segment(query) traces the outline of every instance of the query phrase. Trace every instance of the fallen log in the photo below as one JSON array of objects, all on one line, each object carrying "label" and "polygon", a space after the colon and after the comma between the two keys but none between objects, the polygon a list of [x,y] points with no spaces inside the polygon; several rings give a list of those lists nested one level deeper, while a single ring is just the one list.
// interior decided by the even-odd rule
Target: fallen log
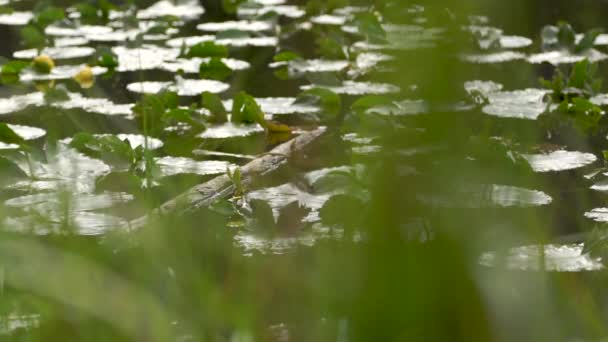
[{"label": "fallen log", "polygon": [[[165,203],[145,216],[130,221],[126,229],[130,231],[136,231],[147,225],[154,216],[161,216],[168,213],[186,213],[195,211],[208,206],[214,202],[232,195],[235,189],[234,184],[227,174],[216,177],[202,184],[196,186],[179,195],[175,198]],[[241,167],[241,181],[244,186],[248,186],[252,181],[254,177],[266,175],[274,171],[289,160],[292,157],[300,153],[325,133],[325,128],[319,128],[302,134],[276,147],[269,152],[264,154]]]}]

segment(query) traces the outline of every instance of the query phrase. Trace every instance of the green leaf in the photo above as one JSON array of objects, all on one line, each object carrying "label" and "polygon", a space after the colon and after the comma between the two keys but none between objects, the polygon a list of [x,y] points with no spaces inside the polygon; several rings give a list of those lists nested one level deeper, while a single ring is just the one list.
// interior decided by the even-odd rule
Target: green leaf
[{"label": "green leaf", "polygon": [[376,15],[368,12],[356,14],[355,23],[357,26],[360,34],[366,37],[366,39],[372,42],[380,43],[384,43],[387,41],[386,37],[386,33]]},{"label": "green leaf", "polygon": [[208,109],[211,114],[211,121],[218,123],[222,123],[227,121],[227,112],[220,97],[216,94],[208,92],[202,92],[201,99],[202,107]]},{"label": "green leaf", "polygon": [[364,111],[372,107],[388,105],[392,105],[393,103],[392,99],[388,97],[380,95],[369,95],[360,98],[351,105],[352,109],[357,112]]},{"label": "green leaf", "polygon": [[231,121],[235,123],[243,123],[248,124],[257,123],[265,127],[266,123],[262,110],[253,97],[249,95],[244,92],[239,92],[233,100],[233,104],[232,111]]},{"label": "green leaf", "polygon": [[118,58],[116,54],[114,54],[110,48],[105,47],[99,49],[96,53],[96,58],[95,63],[99,66],[104,67],[110,70],[113,70],[120,65],[119,64]]},{"label": "green leaf", "polygon": [[305,91],[299,94],[295,102],[304,103],[316,103],[320,104],[323,109],[331,114],[336,114],[340,112],[342,105],[340,96],[329,89],[316,87]]},{"label": "green leaf", "polygon": [[56,87],[58,88],[51,88],[46,91],[44,95],[44,100],[49,103],[58,102],[68,101],[70,98],[66,90],[62,88]]},{"label": "green leaf", "polygon": [[137,157],[134,151],[128,141],[120,140],[117,136],[113,135],[95,136],[88,133],[81,132],[76,134],[70,143],[70,146],[85,154],[95,158],[101,159],[113,165],[133,168],[144,156]]},{"label": "green leaf", "polygon": [[42,49],[45,45],[46,42],[44,34],[36,27],[32,25],[29,25],[22,28],[20,32],[21,39],[26,47],[31,48]]},{"label": "green leaf", "polygon": [[36,15],[34,21],[38,27],[44,28],[53,23],[65,19],[65,14],[63,9],[55,7],[48,7]]},{"label": "green leaf", "polygon": [[165,125],[176,123],[186,123],[196,129],[201,130],[205,129],[205,125],[200,121],[193,118],[193,114],[194,114],[193,110],[189,109],[176,108],[168,111],[163,114],[162,119],[165,123]]},{"label": "green leaf", "polygon": [[276,62],[287,62],[292,60],[301,59],[301,57],[299,54],[289,51],[284,51],[277,54],[272,59]]},{"label": "green leaf", "polygon": [[593,47],[594,44],[597,37],[601,34],[603,30],[599,29],[595,29],[588,31],[575,47],[574,52],[576,53],[580,53]]},{"label": "green leaf", "polygon": [[585,59],[576,63],[573,68],[568,81],[568,86],[581,89],[585,89],[585,83],[589,76],[587,72],[588,70],[589,60]]},{"label": "green leaf", "polygon": [[558,22],[558,28],[559,30],[557,36],[558,44],[569,49],[571,49],[575,46],[576,34],[572,27],[569,23],[561,21],[562,22]]},{"label": "green leaf", "polygon": [[0,142],[2,142],[8,144],[16,144],[20,145],[24,143],[25,141],[23,138],[16,133],[5,123],[0,123]]},{"label": "green leaf", "polygon": [[198,57],[202,58],[209,57],[215,57],[224,58],[228,57],[228,51],[227,47],[209,41],[196,44],[188,49],[185,55],[186,58],[193,58]]},{"label": "green leaf", "polygon": [[20,61],[16,60],[18,61],[11,61],[3,65],[1,70],[1,74],[5,76],[8,75],[19,75],[22,70],[30,65],[30,63],[24,61]]},{"label": "green leaf", "polygon": [[207,62],[201,62],[199,69],[199,74],[201,78],[205,79],[224,80],[232,74],[232,70],[224,63],[223,63],[221,59],[217,57],[213,57]]},{"label": "green leaf", "polygon": [[217,33],[216,35],[216,39],[220,40],[221,39],[243,39],[250,38],[250,34],[247,32],[242,30],[234,29],[230,29],[228,30],[222,31]]},{"label": "green leaf", "polygon": [[246,1],[244,0],[222,0],[222,6],[224,10],[227,14],[236,14],[237,9],[240,4]]}]

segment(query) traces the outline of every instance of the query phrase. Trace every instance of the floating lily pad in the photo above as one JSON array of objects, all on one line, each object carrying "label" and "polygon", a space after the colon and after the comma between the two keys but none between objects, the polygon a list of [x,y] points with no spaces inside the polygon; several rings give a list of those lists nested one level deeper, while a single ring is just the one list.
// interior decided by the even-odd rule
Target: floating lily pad
[{"label": "floating lily pad", "polygon": [[269,65],[272,68],[287,66],[290,73],[298,74],[299,73],[312,73],[335,72],[340,72],[344,70],[350,66],[350,61],[340,60],[325,60],[321,59],[307,60],[301,60],[297,59],[287,62],[276,62]]},{"label": "floating lily pad", "polygon": [[590,211],[585,213],[584,216],[593,220],[597,222],[601,222],[604,223],[608,222],[608,208],[595,208]]},{"label": "floating lily pad", "polygon": [[532,40],[526,37],[518,36],[502,36],[499,38],[499,42],[502,48],[509,49],[513,49],[522,48],[530,46],[533,42]]},{"label": "floating lily pad", "polygon": [[43,129],[35,127],[20,125],[12,124],[8,124],[8,127],[12,129],[18,136],[25,140],[35,140],[40,138],[46,135],[46,131]]},{"label": "floating lily pad", "polygon": [[44,95],[40,91],[35,93],[28,94],[22,95],[15,95],[11,97],[7,98],[0,98],[0,114],[7,114],[21,110],[31,105],[42,105],[44,102]]},{"label": "floating lily pad", "polygon": [[293,5],[267,5],[269,6],[255,7],[248,7],[240,6],[237,11],[237,15],[240,17],[248,17],[261,16],[268,13],[273,12],[277,13],[278,15],[290,18],[298,18],[303,17],[306,13],[298,7]]},{"label": "floating lily pad", "polygon": [[479,54],[474,54],[464,55],[463,58],[466,61],[473,63],[486,64],[490,64],[507,62],[516,60],[520,60],[526,58],[525,54],[519,52],[509,51],[502,51],[498,52]]},{"label": "floating lily pad", "polygon": [[502,117],[529,119],[534,120],[545,111],[547,105],[543,101],[544,96],[549,92],[547,90],[539,89],[524,89],[526,90],[504,91],[487,93],[489,104],[483,107],[482,111],[487,114]]},{"label": "floating lily pad", "polygon": [[272,209],[275,219],[278,218],[279,212],[280,209],[287,204],[297,201],[302,206],[311,210],[310,214],[304,218],[304,222],[313,222],[319,220],[318,212],[333,194],[312,194],[302,190],[298,187],[290,183],[279,186],[253,191],[247,194],[248,199],[256,199],[266,201]]},{"label": "floating lily pad", "polygon": [[[185,73],[199,73],[199,68],[201,63],[206,63],[210,61],[210,58],[193,58],[191,59],[178,59],[170,61],[166,61],[160,68],[167,71],[174,72],[181,70]],[[233,70],[244,70],[249,68],[250,64],[247,62],[239,60],[227,58],[222,58],[221,61],[229,68]]]},{"label": "floating lily pad", "polygon": [[67,205],[70,211],[89,211],[109,208],[121,204],[126,203],[135,199],[132,195],[125,193],[112,193],[108,192],[99,194],[66,194],[65,198],[54,192],[36,194],[21,196],[7,200],[4,204],[8,207],[22,208],[27,211],[35,211],[40,214],[45,214],[52,212],[60,211],[63,205]]},{"label": "floating lily pad", "polygon": [[20,165],[22,169],[28,173],[28,175],[38,178],[40,180],[53,180],[60,181],[69,187],[70,191],[77,193],[92,193],[95,188],[95,181],[98,177],[106,174],[110,172],[110,167],[101,161],[93,158],[88,157],[72,148],[60,143],[57,146],[57,150],[56,154],[48,156],[46,163],[37,162],[33,162],[31,166],[34,175],[30,174],[30,165]]},{"label": "floating lily pad", "polygon": [[[80,65],[66,65],[58,66],[54,68],[47,74],[38,73],[33,70],[29,69],[25,69],[20,75],[20,80],[26,82],[36,81],[43,80],[52,80],[71,79],[84,69],[87,65],[84,64]],[[105,68],[96,66],[89,68],[94,76],[104,74],[108,70]]]},{"label": "floating lily pad", "polygon": [[54,46],[57,47],[65,47],[80,46],[85,45],[89,43],[89,40],[83,37],[65,37],[63,38],[58,38],[54,39]]},{"label": "floating lily pad", "polygon": [[73,59],[89,57],[95,53],[95,49],[90,47],[52,47],[44,48],[40,53],[35,49],[23,50],[12,53],[14,58],[25,59],[32,59],[39,55],[46,55],[55,60]]},{"label": "floating lily pad", "polygon": [[347,20],[348,19],[344,16],[332,15],[325,14],[317,16],[311,18],[311,22],[318,25],[328,25],[341,26],[345,24]]},{"label": "floating lily pad", "polygon": [[16,11],[9,14],[0,14],[0,25],[13,26],[22,26],[28,24],[33,18],[33,12],[20,12]]},{"label": "floating lily pad", "polygon": [[499,207],[533,207],[546,205],[552,203],[552,198],[548,195],[540,191],[511,186],[493,184],[488,185],[473,185],[456,192],[452,196],[436,194],[430,195],[419,195],[418,198],[424,203],[435,206],[454,208],[476,208]]},{"label": "floating lily pad", "polygon": [[428,112],[429,108],[427,102],[423,100],[404,100],[400,101],[395,101],[388,105],[384,105],[374,106],[369,108],[365,110],[366,113],[371,114],[388,115],[386,116],[397,115],[411,115],[422,114]]},{"label": "floating lily pad", "polygon": [[212,160],[198,161],[189,158],[181,157],[176,157],[166,156],[155,160],[160,169],[163,176],[170,176],[180,174],[212,175],[225,173],[228,168],[237,166],[225,161]]},{"label": "floating lily pad", "polygon": [[41,235],[64,234],[68,232],[61,229],[67,219],[70,225],[70,229],[69,233],[78,235],[89,236],[101,235],[112,229],[123,227],[127,225],[127,221],[121,218],[104,214],[88,212],[73,212],[67,217],[63,212],[53,217],[47,217],[44,221],[35,216],[13,217],[6,218],[3,223],[6,230],[11,231],[32,234]]},{"label": "floating lily pad", "polygon": [[253,32],[257,32],[273,30],[274,26],[272,23],[265,21],[252,21],[242,20],[240,21],[209,22],[197,25],[197,29],[202,31],[209,32],[219,32],[229,30],[235,30]]},{"label": "floating lily pad", "polygon": [[[391,84],[381,83],[363,82],[359,82],[347,80],[343,82],[341,86],[320,86],[326,88],[338,94],[356,95],[375,94],[383,94],[396,93],[400,91],[399,87]],[[316,85],[306,85],[301,87],[302,90],[307,90],[320,87]]]},{"label": "floating lily pad", "polygon": [[221,139],[237,137],[245,137],[257,134],[263,133],[264,129],[260,126],[256,124],[247,125],[243,124],[235,124],[231,122],[226,122],[226,123],[214,125],[209,126],[204,132],[199,135],[200,138],[209,139]]},{"label": "floating lily pad", "polygon": [[219,93],[226,91],[229,87],[229,85],[219,81],[209,80],[182,79],[175,82],[155,82],[151,81],[145,82],[136,82],[127,85],[127,90],[137,93],[150,94],[156,94],[164,90],[177,92],[179,96],[197,96],[204,92]]},{"label": "floating lily pad", "polygon": [[137,16],[138,19],[150,19],[161,18],[167,16],[173,16],[185,20],[193,20],[199,18],[205,11],[198,1],[194,0],[182,0],[174,1],[162,0],[145,9],[138,11]]},{"label": "floating lily pad", "polygon": [[[316,113],[320,111],[320,108],[316,106],[304,103],[297,103],[295,98],[287,97],[278,97],[276,98],[257,98],[255,99],[257,103],[261,108],[264,113],[272,115],[280,114],[309,113]],[[226,108],[231,108],[233,103],[232,98],[223,102]]]},{"label": "floating lily pad", "polygon": [[[128,141],[132,149],[142,146],[147,146],[148,149],[153,150],[161,148],[165,144],[160,140],[158,139],[137,134],[124,134],[116,134],[116,137],[123,141],[126,140]],[[69,144],[72,140],[72,138],[66,138],[61,140],[62,143]],[[101,137],[104,136],[108,136],[111,134],[96,134],[95,136]]]},{"label": "floating lily pad", "polygon": [[580,152],[559,150],[546,154],[524,154],[523,156],[530,164],[530,165],[535,172],[549,172],[569,170],[579,168],[590,164],[596,161],[597,157],[593,154]]},{"label": "floating lily pad", "polygon": [[179,54],[179,49],[164,48],[150,45],[145,45],[141,47],[132,49],[120,46],[112,48],[113,53],[115,53],[118,59],[119,66],[117,67],[117,71],[122,72],[144,70],[160,69],[164,62],[168,61],[172,61],[178,58]]},{"label": "floating lily pad", "polygon": [[587,59],[592,62],[597,62],[608,58],[608,55],[594,49],[589,49],[579,54],[573,54],[565,50],[553,51],[536,54],[530,56],[526,59],[530,63],[537,64],[541,63],[546,62],[556,65],[561,64],[571,64]]},{"label": "floating lily pad", "polygon": [[464,88],[469,94],[473,94],[477,93],[487,98],[490,93],[494,93],[502,90],[503,86],[502,84],[491,81],[473,80],[475,81],[468,81],[464,83]]},{"label": "floating lily pad", "polygon": [[132,116],[132,108],[135,104],[116,104],[109,100],[104,98],[87,98],[78,93],[67,93],[71,98],[67,101],[56,102],[51,105],[61,108],[68,109],[79,108],[87,112],[109,115]]},{"label": "floating lily pad", "polygon": [[[587,254],[583,254],[583,244],[559,245],[550,244],[543,246],[524,246],[511,249],[505,259],[504,264],[508,269],[528,271],[538,271],[542,259],[544,258],[545,262],[544,268],[548,271],[559,272],[569,272],[596,271],[604,268],[600,258],[593,258]],[[498,267],[502,262],[494,252],[483,253],[480,259],[480,263],[485,266],[494,267]],[[541,257],[541,247],[544,251]]]},{"label": "floating lily pad", "polygon": [[111,27],[103,26],[83,25],[76,27],[66,27],[55,25],[50,25],[44,29],[47,35],[54,36],[82,37],[89,36],[104,35],[113,32],[113,30]]}]

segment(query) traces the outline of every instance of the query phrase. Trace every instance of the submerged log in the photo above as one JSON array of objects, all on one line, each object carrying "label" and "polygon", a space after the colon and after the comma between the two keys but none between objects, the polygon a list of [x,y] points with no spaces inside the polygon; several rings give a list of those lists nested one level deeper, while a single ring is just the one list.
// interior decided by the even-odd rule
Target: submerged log
[{"label": "submerged log", "polygon": [[[235,187],[232,181],[227,174],[216,177],[202,184],[196,186],[179,195],[175,198],[163,204],[149,214],[137,219],[131,221],[126,228],[131,231],[135,231],[141,229],[156,216],[160,216],[170,213],[182,213],[186,214],[208,206],[218,200],[226,198],[232,195],[235,191]],[[250,185],[254,177],[266,175],[276,170],[287,162],[291,158],[303,152],[309,145],[315,141],[325,133],[325,128],[319,128],[302,134],[276,147],[269,152],[264,154],[241,167],[241,181],[244,186]]]}]

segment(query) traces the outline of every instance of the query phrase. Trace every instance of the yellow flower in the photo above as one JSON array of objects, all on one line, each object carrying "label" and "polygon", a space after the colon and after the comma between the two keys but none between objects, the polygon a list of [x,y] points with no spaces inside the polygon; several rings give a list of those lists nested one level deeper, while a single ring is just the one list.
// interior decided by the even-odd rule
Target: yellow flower
[{"label": "yellow flower", "polygon": [[33,68],[38,72],[47,74],[51,72],[51,70],[55,67],[55,63],[54,62],[49,56],[45,55],[41,55],[36,57],[33,59]]},{"label": "yellow flower", "polygon": [[94,76],[92,70],[89,66],[86,66],[81,70],[74,76],[74,80],[83,88],[86,89],[91,88],[94,84]]}]

